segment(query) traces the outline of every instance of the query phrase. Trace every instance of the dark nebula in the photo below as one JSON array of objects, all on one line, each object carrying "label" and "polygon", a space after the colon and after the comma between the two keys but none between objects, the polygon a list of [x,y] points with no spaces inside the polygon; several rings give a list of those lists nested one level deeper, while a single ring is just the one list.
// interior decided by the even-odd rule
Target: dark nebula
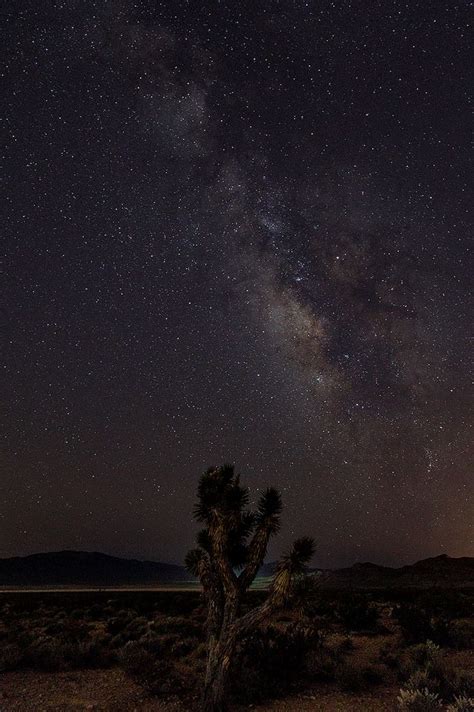
[{"label": "dark nebula", "polygon": [[4,168],[2,318],[2,475],[0,479],[0,556],[70,548],[178,562],[193,542],[192,506],[198,474],[210,465],[233,460],[255,496],[268,483],[283,489],[286,522],[273,556],[299,533],[317,538],[316,564],[336,566],[366,559],[393,565],[440,553],[474,556],[469,326],[472,309],[468,239],[472,231],[469,88],[469,2],[377,1],[159,2],[155,0],[18,0],[2,8]]}]

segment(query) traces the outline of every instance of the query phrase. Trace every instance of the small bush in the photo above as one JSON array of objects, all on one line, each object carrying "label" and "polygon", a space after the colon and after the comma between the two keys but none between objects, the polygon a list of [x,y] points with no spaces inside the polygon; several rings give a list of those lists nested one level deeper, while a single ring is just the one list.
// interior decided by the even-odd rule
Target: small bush
[{"label": "small bush", "polygon": [[178,640],[172,645],[170,652],[173,657],[182,657],[187,655],[195,650],[200,644],[199,638],[187,638]]},{"label": "small bush", "polygon": [[470,696],[474,694],[474,672],[461,669],[446,658],[440,658],[433,663],[430,668],[430,675],[436,681],[440,693],[442,697],[449,701],[454,699],[454,697],[463,695]]},{"label": "small bush", "polygon": [[425,643],[421,643],[412,647],[409,652],[409,657],[413,665],[417,667],[432,665],[440,660],[442,656],[442,652],[439,646],[428,639]]},{"label": "small bush", "polygon": [[437,692],[438,688],[437,681],[432,678],[429,673],[426,669],[421,669],[415,671],[408,679],[406,683],[406,689],[412,691],[428,689],[431,692]]},{"label": "small bush", "polygon": [[102,620],[105,616],[105,611],[103,606],[99,604],[93,604],[86,613],[87,617],[94,620]]},{"label": "small bush", "polygon": [[457,669],[456,671],[455,682],[454,686],[457,694],[465,695],[469,697],[474,696],[474,671],[461,670]]},{"label": "small bush", "polygon": [[150,664],[154,664],[155,659],[143,646],[136,642],[128,642],[120,653],[119,656],[119,661],[123,668],[128,674],[133,675],[139,672]]},{"label": "small bush", "polygon": [[474,649],[474,619],[472,620],[460,620],[452,622],[448,632],[449,640],[449,644],[453,647],[459,649]]},{"label": "small bush", "polygon": [[403,638],[409,644],[421,643],[429,639],[442,646],[449,645],[451,636],[451,625],[449,619],[445,616],[441,615],[433,615],[425,609],[415,605],[403,605],[395,608],[394,613],[395,618],[398,620]]},{"label": "small bush", "polygon": [[107,630],[112,636],[116,636],[124,630],[128,624],[130,620],[129,618],[125,618],[121,616],[111,617],[107,622]]},{"label": "small bush", "polygon": [[422,690],[410,690],[404,689],[400,690],[400,694],[397,699],[398,705],[400,709],[409,712],[439,712],[441,705],[437,694],[431,692],[426,688]]},{"label": "small bush", "polygon": [[120,654],[119,660],[126,673],[142,686],[150,695],[163,696],[173,694],[191,688],[195,683],[194,679],[185,679],[177,671],[169,661],[160,660],[144,648],[137,642],[128,642]]},{"label": "small bush", "polygon": [[388,645],[384,645],[379,652],[379,659],[382,664],[386,665],[389,669],[394,670],[399,670],[401,663],[399,655],[397,651],[393,647]]},{"label": "small bush", "polygon": [[372,603],[368,602],[366,598],[362,596],[350,596],[352,597],[340,603],[337,608],[338,617],[347,630],[362,631],[360,630],[371,631],[376,629],[378,618],[378,614],[376,606]]},{"label": "small bush", "polygon": [[316,631],[293,625],[282,631],[272,626],[258,630],[250,637],[242,641],[237,651],[232,670],[232,682],[233,694],[238,701],[247,704],[258,702],[287,693],[298,681],[307,669],[310,651],[320,644]]},{"label": "small bush", "polygon": [[353,641],[350,637],[345,637],[340,643],[337,648],[338,653],[343,654],[349,653],[353,651],[354,651],[355,647]]},{"label": "small bush", "polygon": [[70,616],[72,619],[79,620],[84,618],[84,610],[82,609],[75,609],[71,611]]},{"label": "small bush", "polygon": [[15,670],[22,666],[24,659],[24,654],[18,645],[13,643],[14,644],[3,645],[0,651],[0,672],[12,670]]},{"label": "small bush", "polygon": [[446,712],[474,712],[474,698],[465,697],[464,695],[459,697],[455,698],[454,702],[447,707]]},{"label": "small bush", "polygon": [[433,629],[432,628],[430,619],[425,610],[413,605],[399,605],[394,610],[394,617],[398,620],[403,638],[408,644],[421,643],[432,638]]},{"label": "small bush", "polygon": [[42,637],[37,639],[25,652],[25,664],[35,669],[53,672],[54,671],[91,668],[108,667],[114,660],[113,654],[104,646],[100,640],[91,638],[86,640],[70,641],[59,638]]},{"label": "small bush", "polygon": [[188,638],[195,637],[202,638],[203,634],[203,629],[201,624],[189,619],[182,617],[172,617],[161,620],[154,620],[151,624],[152,629],[156,635],[162,635],[171,634],[179,636],[181,638],[190,637]]}]

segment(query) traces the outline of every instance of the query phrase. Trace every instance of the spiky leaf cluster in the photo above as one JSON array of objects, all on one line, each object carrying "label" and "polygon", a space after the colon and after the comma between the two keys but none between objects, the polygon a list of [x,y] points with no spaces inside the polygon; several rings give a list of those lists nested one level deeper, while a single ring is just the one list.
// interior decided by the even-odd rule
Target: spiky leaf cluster
[{"label": "spiky leaf cluster", "polygon": [[185,565],[188,571],[194,576],[198,577],[201,572],[201,565],[206,559],[206,555],[204,551],[199,548],[195,548],[187,553],[185,560]]},{"label": "spiky leaf cluster", "polygon": [[[210,468],[201,476],[198,487],[198,501],[194,509],[194,515],[196,520],[205,524],[205,528],[199,532],[197,539],[198,547],[212,559],[212,542],[211,529],[219,525],[225,527],[226,547],[227,555],[233,568],[243,568],[248,560],[250,540],[257,529],[266,530],[268,537],[275,534],[279,531],[282,506],[280,494],[273,488],[267,489],[259,499],[256,512],[252,512],[247,509],[249,498],[248,489],[241,486],[239,476],[235,474],[233,465],[226,464],[217,468]],[[187,568],[195,575],[193,570]]]},{"label": "spiky leaf cluster", "polygon": [[194,515],[197,520],[211,526],[215,518],[220,515],[230,519],[239,516],[248,503],[248,490],[240,485],[239,477],[234,474],[234,466],[226,464],[217,468],[210,468],[201,476],[198,487],[198,502],[194,510]]},{"label": "spiky leaf cluster", "polygon": [[257,523],[267,526],[271,534],[275,534],[279,531],[280,525],[280,518],[282,510],[282,503],[280,493],[274,488],[268,488],[261,497],[258,503],[256,518]]},{"label": "spiky leaf cluster", "polygon": [[291,551],[281,559],[278,566],[279,570],[285,569],[293,575],[298,575],[303,573],[306,571],[306,567],[314,554],[315,548],[314,540],[308,537],[302,537],[294,542],[293,546]]}]

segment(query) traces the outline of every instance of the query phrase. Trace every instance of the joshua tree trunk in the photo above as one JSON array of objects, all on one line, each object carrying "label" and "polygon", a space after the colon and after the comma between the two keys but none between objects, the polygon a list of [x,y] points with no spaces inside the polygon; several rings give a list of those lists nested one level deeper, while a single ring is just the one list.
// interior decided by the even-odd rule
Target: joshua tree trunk
[{"label": "joshua tree trunk", "polygon": [[217,637],[208,645],[208,658],[205,682],[202,701],[202,712],[224,712],[227,708],[226,702],[229,673],[238,635],[238,628],[235,621],[239,606],[239,598],[236,594],[227,599],[221,618],[221,626]]},{"label": "joshua tree trunk", "polygon": [[274,578],[266,601],[243,616],[238,616],[240,601],[244,591],[237,596],[230,597],[226,604],[218,639],[213,646],[208,648],[208,660],[202,705],[203,712],[225,712],[228,708],[226,702],[228,698],[228,685],[231,662],[233,659],[237,642],[269,617],[283,605],[289,594],[292,581],[292,570],[286,565],[277,572]]},{"label": "joshua tree trunk", "polygon": [[204,688],[202,702],[202,708],[203,712],[224,712],[228,709],[226,701],[230,666],[236,642],[230,635],[225,640],[220,640],[214,651],[210,651]]}]

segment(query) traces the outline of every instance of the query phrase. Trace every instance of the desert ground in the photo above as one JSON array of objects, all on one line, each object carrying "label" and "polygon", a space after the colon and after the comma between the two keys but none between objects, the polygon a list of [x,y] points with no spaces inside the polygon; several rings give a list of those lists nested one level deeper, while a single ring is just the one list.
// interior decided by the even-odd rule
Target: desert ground
[{"label": "desert ground", "polygon": [[[415,708],[399,704],[400,690],[415,695],[426,687],[443,710],[451,710],[456,698],[474,696],[474,620],[472,614],[474,591],[429,590],[384,592],[315,592],[303,601],[297,601],[240,645],[233,672],[231,709],[238,711],[250,708],[264,712],[303,712],[310,711],[374,712]],[[206,651],[203,627],[206,612],[199,591],[171,591],[72,591],[0,592],[0,712],[25,712],[93,710],[104,712],[155,711],[197,711]],[[250,591],[246,605],[250,609],[264,593]]]}]

